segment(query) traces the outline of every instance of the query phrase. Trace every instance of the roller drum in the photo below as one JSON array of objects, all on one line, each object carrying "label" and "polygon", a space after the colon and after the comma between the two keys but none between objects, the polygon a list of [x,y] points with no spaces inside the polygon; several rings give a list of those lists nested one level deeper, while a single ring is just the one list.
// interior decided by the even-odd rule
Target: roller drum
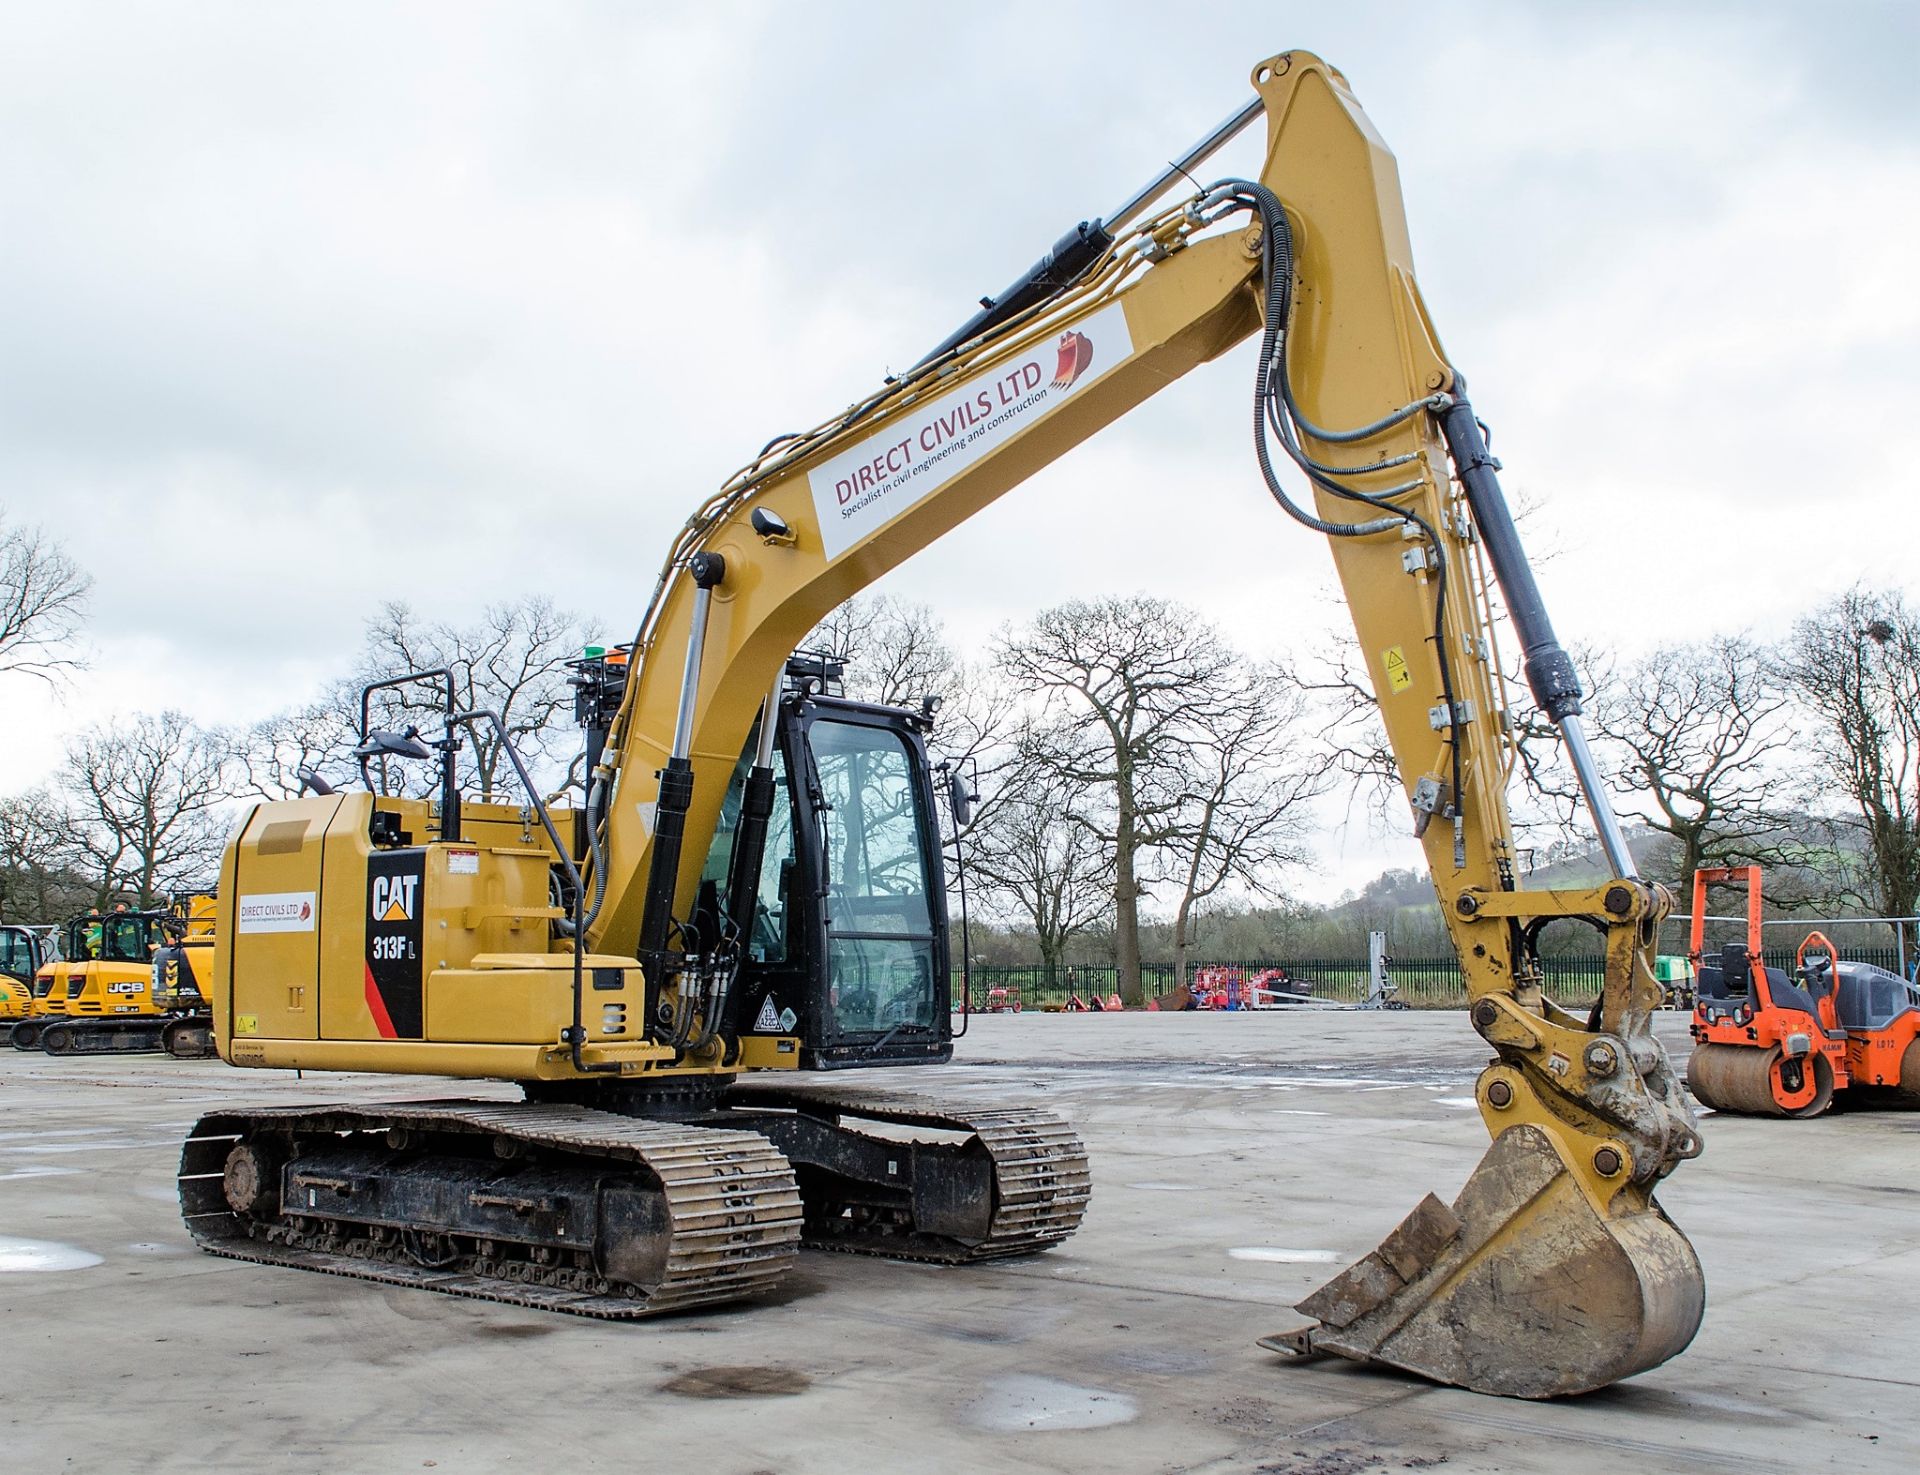
[{"label": "roller drum", "polygon": [[1920,1107],[1920,1037],[1909,1043],[1902,1054],[1898,1084],[1893,1095],[1900,1105],[1908,1107]]},{"label": "roller drum", "polygon": [[1779,1047],[1745,1047],[1710,1043],[1697,1046],[1688,1062],[1687,1086],[1701,1103],[1718,1111],[1742,1114],[1799,1117],[1819,1115],[1832,1103],[1832,1072],[1825,1059],[1817,1053],[1797,1061],[1787,1059]]}]

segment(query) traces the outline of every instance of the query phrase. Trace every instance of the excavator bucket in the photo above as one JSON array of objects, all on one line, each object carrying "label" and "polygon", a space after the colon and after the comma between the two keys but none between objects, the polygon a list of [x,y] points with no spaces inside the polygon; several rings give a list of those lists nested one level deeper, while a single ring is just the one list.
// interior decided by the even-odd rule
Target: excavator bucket
[{"label": "excavator bucket", "polygon": [[1295,1307],[1315,1324],[1261,1341],[1264,1347],[1300,1356],[1334,1355],[1391,1366],[1481,1393],[1544,1399],[1590,1391],[1658,1365],[1686,1347],[1700,1324],[1705,1284],[1694,1248],[1649,1196],[1629,1185],[1604,1208],[1597,1206],[1565,1163],[1548,1133],[1534,1125],[1515,1125],[1498,1135],[1451,1208],[1430,1194],[1378,1248]]}]

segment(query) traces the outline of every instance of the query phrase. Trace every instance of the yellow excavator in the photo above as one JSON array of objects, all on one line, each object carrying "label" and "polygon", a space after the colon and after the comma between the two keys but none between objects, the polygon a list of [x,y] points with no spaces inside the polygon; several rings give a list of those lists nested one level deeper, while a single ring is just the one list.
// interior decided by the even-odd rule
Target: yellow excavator
[{"label": "yellow excavator", "polygon": [[[1069,1125],[1040,1106],[969,1104],[807,1082],[838,1067],[927,1065],[950,1059],[949,951],[928,711],[845,702],[795,644],[832,608],[1193,367],[1254,338],[1253,443],[1263,483],[1287,515],[1328,537],[1472,1000],[1469,1018],[1494,1053],[1475,1090],[1493,1145],[1451,1206],[1430,1194],[1374,1251],[1300,1304],[1310,1323],[1265,1343],[1300,1358],[1334,1353],[1493,1393],[1540,1398],[1592,1389],[1660,1363],[1688,1345],[1703,1312],[1704,1283],[1693,1247],[1654,1202],[1655,1185],[1701,1144],[1649,1018],[1661,999],[1651,962],[1667,894],[1638,877],[1582,734],[1580,684],[1549,623],[1461,374],[1444,354],[1416,284],[1394,161],[1338,71],[1297,50],[1259,63],[1251,101],[1107,217],[1082,224],[912,369],[810,432],[779,437],[697,509],[675,538],[632,646],[588,653],[575,671],[587,776],[577,806],[547,805],[509,743],[525,806],[464,802],[456,755],[475,730],[505,738],[495,713],[458,709],[450,682],[436,730],[380,731],[362,695],[362,792],[330,789],[254,808],[224,853],[212,989],[214,1041],[234,1066],[410,1073],[519,1082],[524,1100],[222,1109],[199,1122],[182,1152],[180,1202],[193,1237],[213,1253],[612,1318],[750,1296],[777,1283],[801,1244],[957,1263],[1043,1248],[1073,1231],[1089,1197],[1088,1161]],[[1613,877],[1592,888],[1524,887],[1506,809],[1514,695],[1492,636],[1496,601],[1511,619],[1534,700],[1560,731]],[[1543,930],[1563,921],[1600,928],[1608,941],[1604,996],[1591,1018],[1547,999],[1537,956]],[[1267,151],[1257,177],[1186,187],[1225,140],[1264,120]],[[373,761],[435,765],[427,800],[377,793]]]},{"label": "yellow excavator", "polygon": [[[8,1038],[12,1048],[24,1051],[40,1051],[44,1030],[68,1015],[75,995],[83,991],[89,970],[106,971],[118,985],[135,980],[144,966],[146,930],[140,922],[124,923],[125,913],[103,914],[97,908],[84,915],[70,919],[58,929],[59,945],[44,960],[34,976],[31,1007],[9,1027]],[[109,926],[110,915],[116,925]]]},{"label": "yellow excavator", "polygon": [[[45,1014],[14,1024],[10,1037],[16,1049],[39,1049],[52,1056],[167,1051],[189,1057],[213,1054],[206,1007],[194,985],[193,960],[207,958],[213,941],[213,898],[205,894],[178,897],[165,906],[91,914],[66,924],[66,959],[55,966]],[[173,1045],[176,1036],[193,1036],[192,1044]]]},{"label": "yellow excavator", "polygon": [[18,925],[0,925],[0,1021],[12,1022],[28,1018],[33,1011],[35,978],[43,966],[49,963],[51,948],[45,932]]},{"label": "yellow excavator", "polygon": [[165,928],[165,942],[154,952],[151,970],[150,999],[166,1018],[157,1040],[162,1051],[178,1059],[212,1058],[215,1054],[209,997],[217,914],[216,897],[206,893],[197,893],[177,900]]}]

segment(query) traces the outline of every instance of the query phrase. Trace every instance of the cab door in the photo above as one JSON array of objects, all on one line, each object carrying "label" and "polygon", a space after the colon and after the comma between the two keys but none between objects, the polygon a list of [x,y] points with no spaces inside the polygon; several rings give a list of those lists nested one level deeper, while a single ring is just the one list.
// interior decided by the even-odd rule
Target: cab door
[{"label": "cab door", "polygon": [[817,814],[816,887],[823,914],[825,997],[817,1001],[819,1026],[815,1050],[841,1054],[843,1063],[885,1063],[893,1056],[911,1060],[948,1049],[946,912],[924,751],[897,719],[820,703],[805,728]]}]

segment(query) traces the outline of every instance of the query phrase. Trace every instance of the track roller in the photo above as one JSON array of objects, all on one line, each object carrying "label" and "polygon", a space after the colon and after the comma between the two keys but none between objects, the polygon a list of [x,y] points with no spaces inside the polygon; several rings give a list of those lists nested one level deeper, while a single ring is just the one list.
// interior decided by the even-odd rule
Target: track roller
[{"label": "track roller", "polygon": [[[1819,1052],[1789,1059],[1778,1046],[1763,1048],[1708,1043],[1696,1046],[1688,1063],[1687,1084],[1701,1104],[1722,1112],[1789,1117],[1811,1117],[1826,1111],[1834,1098],[1832,1068]],[[1916,1067],[1916,1079],[1920,1079],[1920,1066]]]},{"label": "track roller", "polygon": [[39,1051],[42,1032],[50,1021],[44,1017],[33,1017],[17,1021],[10,1027],[9,1042],[14,1049],[25,1051]]}]

